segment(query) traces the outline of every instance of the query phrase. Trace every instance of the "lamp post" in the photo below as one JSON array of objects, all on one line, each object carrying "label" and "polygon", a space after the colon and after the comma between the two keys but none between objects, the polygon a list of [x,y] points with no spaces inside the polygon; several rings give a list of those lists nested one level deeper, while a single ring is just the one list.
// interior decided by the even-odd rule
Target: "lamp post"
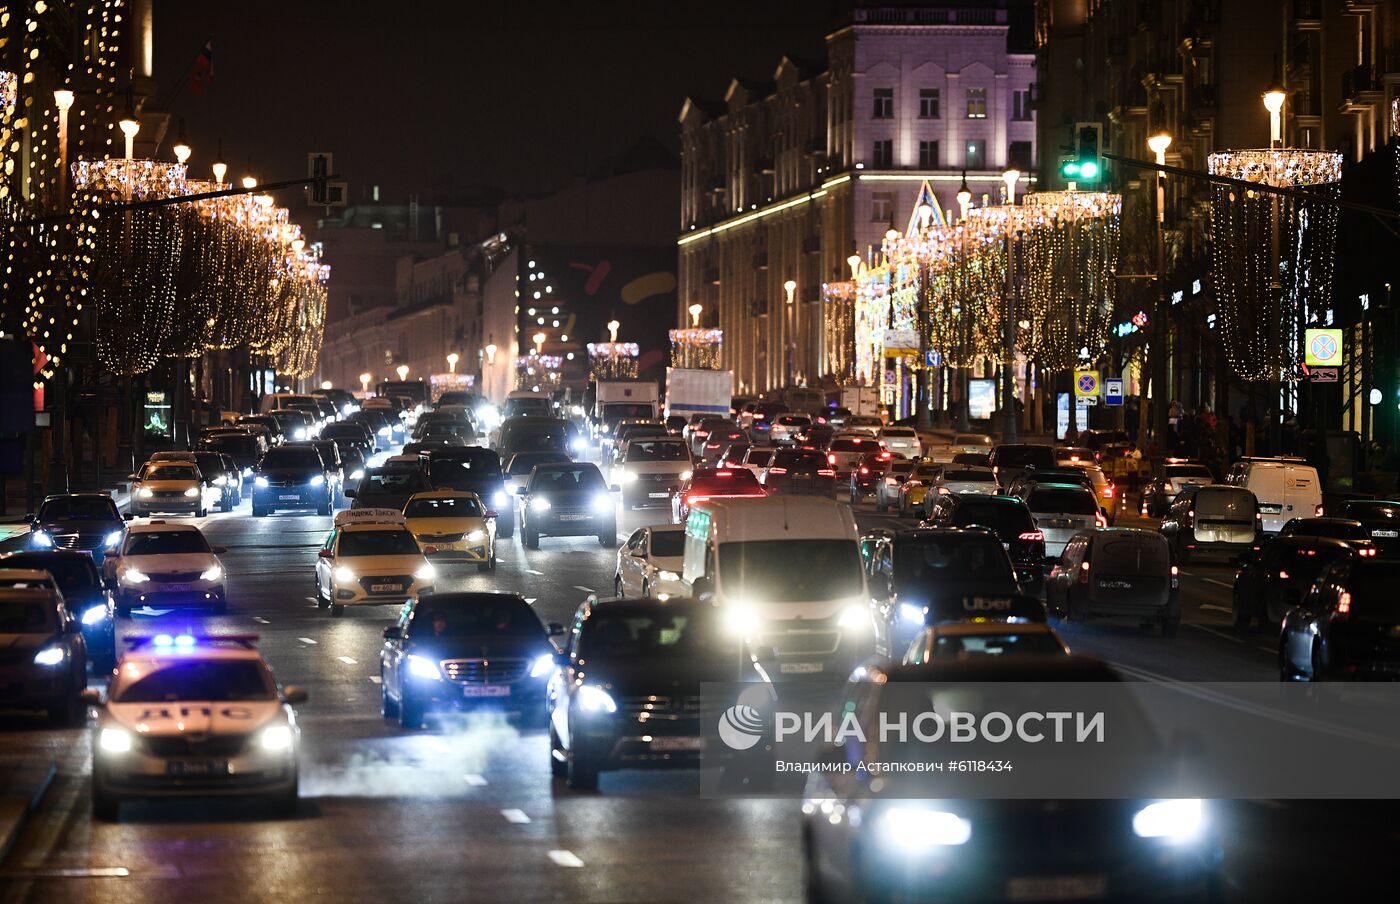
[{"label": "lamp post", "polygon": [[[1166,386],[1168,378],[1168,320],[1165,251],[1165,173],[1158,169],[1156,176],[1156,207],[1155,228],[1157,296],[1151,325],[1152,337],[1150,349],[1150,384],[1155,403],[1152,421],[1152,434],[1160,449],[1164,449],[1164,440],[1168,425],[1169,393]],[[1159,167],[1165,165],[1165,155],[1172,143],[1172,136],[1163,130],[1149,136],[1147,143]],[[1140,434],[1147,406],[1146,393],[1141,393],[1139,418]]]},{"label": "lamp post", "polygon": [[[55,367],[51,387],[53,391],[51,418],[52,444],[49,474],[49,493],[63,493],[68,491],[66,392],[68,376],[66,363]],[[74,92],[66,89],[54,90],[54,99],[58,114],[58,176],[57,197],[54,207],[57,212],[64,213],[68,211],[68,122],[69,112],[74,102]],[[59,255],[66,254],[65,228],[57,236]]]},{"label": "lamp post", "polygon": [[687,309],[692,319],[692,328],[698,328],[700,324],[700,317],[704,307],[698,303],[693,303]]},{"label": "lamp post", "polygon": [[[1286,98],[1286,90],[1276,81],[1262,94],[1262,100],[1270,118],[1270,149],[1277,149],[1283,146],[1282,127],[1282,113]],[[1280,277],[1281,236],[1279,196],[1270,193],[1271,227],[1271,246],[1269,267],[1271,292],[1281,292],[1283,287]],[[1276,453],[1281,447],[1281,430],[1283,387],[1281,372],[1275,369],[1272,390],[1272,405],[1280,406],[1278,413],[1270,415],[1269,439],[1272,448]],[[1276,349],[1281,349],[1284,341],[1284,329],[1281,316],[1272,319],[1270,325],[1270,345]]]},{"label": "lamp post", "polygon": [[215,179],[216,184],[220,185],[224,184],[224,178],[227,172],[227,164],[218,159],[210,166]]},{"label": "lamp post", "polygon": [[455,368],[461,357],[455,352],[447,354],[446,359],[449,366],[449,374],[455,374]]},{"label": "lamp post", "polygon": [[859,270],[862,260],[858,253],[853,253],[845,260],[851,270],[851,277],[852,281],[856,280],[859,274]]},{"label": "lamp post", "polygon": [[485,346],[484,351],[486,355],[486,362],[488,365],[494,365],[494,360],[498,349],[494,342]]},{"label": "lamp post", "polygon": [[411,368],[407,364],[402,364],[396,367],[396,372],[400,381],[406,381]]},{"label": "lamp post", "polygon": [[536,357],[540,357],[542,354],[542,347],[547,337],[545,333],[541,332],[537,332],[532,338],[535,345],[535,353]]},{"label": "lamp post", "polygon": [[[1022,230],[1012,230],[1013,217],[1007,216],[1008,227],[1006,239],[1006,315],[1004,323],[1004,331],[1002,397],[1003,441],[1009,443],[1018,442],[1018,422],[1015,406],[1016,399],[1015,370],[1015,349],[1017,338],[1017,319],[1020,315],[1019,293],[1020,289],[1019,269],[1021,241],[1024,234]],[[1006,202],[1008,206],[1015,206],[1015,187],[1021,176],[1020,172],[1014,168],[1009,168],[1002,174],[1006,190]]]},{"label": "lamp post", "polygon": [[620,328],[620,322],[615,319],[606,324],[610,334],[610,342],[615,343],[617,342],[618,332]]},{"label": "lamp post", "polygon": [[362,394],[367,396],[369,391],[369,385],[372,378],[371,373],[365,372],[360,374],[358,378],[362,386]]},{"label": "lamp post", "polygon": [[794,385],[795,354],[796,350],[795,333],[795,318],[794,295],[797,285],[796,280],[789,279],[784,282],[783,287],[786,294],[785,316],[786,348],[786,386],[790,388]]},{"label": "lamp post", "polygon": [[1286,98],[1286,89],[1276,82],[1263,93],[1262,98],[1264,105],[1270,116],[1270,148],[1276,148],[1282,144],[1282,112]]},{"label": "lamp post", "polygon": [[129,112],[126,117],[119,121],[119,127],[125,138],[124,155],[127,160],[134,157],[134,141],[140,129],[140,124]]},{"label": "lamp post", "polygon": [[250,175],[245,175],[241,180],[241,184],[244,189],[255,189],[258,183],[256,178]]},{"label": "lamp post", "polygon": [[1005,203],[1008,205],[1015,205],[1015,190],[1016,184],[1021,177],[1021,172],[1013,167],[1004,171],[1002,175],[1002,179],[1005,186]]},{"label": "lamp post", "polygon": [[972,199],[972,194],[966,181],[966,171],[963,169],[961,184],[956,196],[960,211],[959,217],[960,221],[966,219]]}]

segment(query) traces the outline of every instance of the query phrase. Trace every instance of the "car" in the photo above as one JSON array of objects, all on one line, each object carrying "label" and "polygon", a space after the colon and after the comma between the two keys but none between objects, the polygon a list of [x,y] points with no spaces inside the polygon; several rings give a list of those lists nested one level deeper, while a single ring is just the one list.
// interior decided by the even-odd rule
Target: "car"
[{"label": "car", "polygon": [[1257,500],[1262,529],[1267,534],[1277,533],[1286,521],[1294,517],[1324,515],[1321,481],[1315,468],[1300,459],[1245,459],[1233,465],[1226,482],[1251,491]]},{"label": "car", "polygon": [[1109,478],[1104,470],[1097,465],[1088,462],[1073,466],[1088,476],[1092,489],[1099,501],[1100,510],[1111,527],[1115,524],[1120,502],[1123,495]]},{"label": "car", "polygon": [[614,465],[623,460],[630,442],[639,439],[650,439],[667,438],[671,436],[670,432],[662,423],[648,420],[638,422],[622,424],[617,428],[614,438],[609,447],[609,458]]},{"label": "car", "polygon": [[496,512],[483,505],[478,496],[470,492],[450,490],[433,490],[412,495],[403,511],[407,526],[421,545],[429,561],[457,562],[476,564],[481,572],[494,571],[496,567]]},{"label": "car", "polygon": [[606,548],[616,548],[618,542],[616,502],[596,465],[582,462],[538,464],[524,487],[518,487],[520,525],[522,542],[527,549],[538,549],[541,536],[596,536],[600,545]]},{"label": "car", "polygon": [[926,626],[914,639],[904,653],[902,662],[909,664],[946,660],[963,660],[984,657],[1042,657],[1057,658],[1070,655],[1072,651],[1047,623],[975,621],[970,622],[944,622]]},{"label": "car", "polygon": [[934,488],[942,471],[943,465],[932,462],[922,461],[916,463],[900,486],[896,507],[900,517],[927,516],[925,508],[928,504],[926,500],[931,488]]},{"label": "car", "polygon": [[836,471],[836,478],[841,481],[849,480],[852,471],[858,468],[861,461],[870,453],[882,451],[879,441],[872,436],[846,434],[835,435],[827,451],[828,464]]},{"label": "car", "polygon": [[367,457],[375,451],[373,433],[367,424],[359,420],[347,420],[328,425],[322,430],[321,439],[334,441],[340,445],[343,453],[346,444],[354,445],[359,448],[362,454]]},{"label": "car", "polygon": [[14,552],[0,555],[0,574],[11,569],[33,569],[49,575],[62,597],[66,608],[79,622],[85,643],[88,662],[96,672],[109,672],[115,663],[115,608],[113,598],[91,556],[84,551],[73,549],[47,549]]},{"label": "car", "polygon": [[1110,617],[1136,621],[1148,630],[1159,626],[1164,636],[1174,637],[1182,620],[1178,568],[1173,561],[1169,544],[1158,532],[1142,529],[1101,527],[1078,532],[1069,541],[1046,581],[1046,601],[1051,611],[1071,621],[1086,621],[1092,617]]},{"label": "car", "polygon": [[1254,496],[1248,489],[1227,485],[1189,485],[1181,489],[1160,524],[1159,530],[1172,543],[1176,559],[1181,564],[1187,564],[1196,556],[1223,556],[1230,560],[1245,551],[1257,550],[1263,539],[1261,516]]},{"label": "car", "polygon": [[1400,558],[1400,502],[1384,500],[1354,500],[1343,502],[1337,513],[1339,517],[1355,519],[1365,526],[1381,558]]},{"label": "car", "polygon": [[866,496],[874,493],[887,463],[893,459],[893,453],[883,450],[867,452],[853,467],[847,480],[842,482],[847,484],[846,491],[850,505],[857,505]]},{"label": "car", "polygon": [[387,411],[367,406],[348,417],[347,423],[362,424],[373,436],[374,451],[387,451],[394,441],[396,432],[401,433],[402,427],[397,417],[391,417]]},{"label": "car", "polygon": [[916,430],[912,427],[892,425],[888,425],[881,428],[877,436],[889,451],[903,456],[907,458],[920,458],[923,454],[922,442]]},{"label": "car", "polygon": [[127,524],[134,516],[121,514],[111,496],[106,493],[68,493],[45,497],[37,512],[24,517],[30,528],[26,545],[34,551],[58,548],[88,551],[99,567],[108,552],[120,545]]},{"label": "car", "polygon": [[692,452],[698,460],[708,465],[716,463],[730,444],[745,441],[744,433],[734,422],[724,419],[707,419],[693,433]]},{"label": "car", "polygon": [[292,408],[284,408],[267,411],[266,415],[278,423],[285,442],[304,441],[316,438],[320,429],[317,417],[306,411]]},{"label": "car", "polygon": [[278,510],[311,510],[320,515],[331,515],[333,504],[333,488],[321,453],[311,445],[302,443],[288,443],[268,451],[258,463],[253,476],[252,513],[254,517],[264,517]]},{"label": "car", "polygon": [[1036,483],[1024,497],[1028,508],[1031,512],[1036,526],[1044,535],[1047,557],[1057,560],[1070,538],[1079,531],[1098,526],[1107,527],[1107,520],[1100,510],[1093,490],[1080,484]]},{"label": "car", "polygon": [[207,487],[212,489],[216,499],[214,503],[221,511],[230,512],[241,503],[242,475],[230,459],[226,461],[226,457],[214,451],[199,450],[191,454]]},{"label": "car", "polygon": [[508,593],[454,592],[425,594],[403,607],[395,624],[384,629],[379,661],[381,713],[385,718],[397,718],[402,728],[420,728],[429,714],[487,710],[538,719],[543,717],[546,681],[557,669],[555,650],[549,637],[563,635],[563,627],[552,624],[547,628],[523,597]]},{"label": "car", "polygon": [[776,495],[810,495],[831,498],[836,488],[835,470],[829,465],[824,454],[819,451],[785,447],[777,450],[760,478],[760,482],[768,493]]},{"label": "car", "polygon": [[148,462],[136,473],[128,476],[131,483],[129,508],[135,516],[144,516],[157,513],[181,513],[204,518],[210,506],[218,503],[223,491],[208,483],[192,461],[175,460]]},{"label": "car", "polygon": [[[741,467],[751,473],[756,479],[760,477],[777,451],[770,446],[761,446],[751,445],[746,447],[742,457]],[[741,444],[730,444],[732,448]]]},{"label": "car", "polygon": [[983,434],[955,433],[950,443],[950,449],[954,454],[963,453],[989,455],[996,443],[993,437]]},{"label": "car", "polygon": [[787,406],[779,403],[767,402],[760,402],[755,404],[747,414],[742,429],[745,434],[745,439],[754,445],[768,445],[771,441],[771,435],[772,423],[776,418],[787,412]]},{"label": "car", "polygon": [[134,606],[164,609],[206,609],[220,615],[227,610],[226,573],[218,556],[227,550],[223,547],[210,545],[197,526],[154,519],[130,525],[121,546],[108,556],[104,564],[104,578],[113,592],[116,615],[128,618]]},{"label": "car", "polygon": [[342,445],[340,441],[336,441],[341,459],[344,478],[343,488],[355,486],[362,477],[367,464],[366,457],[359,446],[347,443]]},{"label": "car", "polygon": [[0,635],[6,638],[3,654],[0,658],[0,686],[6,689],[3,706],[7,709],[44,712],[55,726],[80,725],[87,714],[80,695],[86,687],[87,652],[79,621],[66,605],[60,592],[49,587],[0,587]]},{"label": "car", "polygon": [[345,499],[343,492],[345,488],[348,474],[337,443],[332,440],[323,438],[311,441],[307,445],[314,447],[320,455],[324,466],[331,492],[333,505],[340,505],[344,503]]},{"label": "car", "polygon": [[280,444],[285,439],[280,423],[269,415],[262,414],[260,415],[243,415],[238,417],[235,422],[235,426],[250,430],[265,436],[267,443],[269,447]]},{"label": "car", "polygon": [[[1220,882],[1219,839],[1212,827],[1211,804],[1194,799],[1128,798],[1055,800],[1050,792],[1037,800],[1017,796],[977,797],[939,790],[957,782],[945,773],[880,768],[883,764],[923,763],[933,754],[926,745],[889,743],[874,729],[843,735],[832,756],[812,758],[840,765],[864,763],[871,768],[814,768],[807,772],[801,803],[802,860],[808,901],[1041,901],[1120,897],[1130,900],[1208,900]],[[978,656],[885,666],[874,664],[855,675],[831,708],[873,722],[879,713],[892,722],[911,722],[930,708],[929,696],[997,712],[1034,710],[1039,700],[1063,699],[1055,684],[1104,683],[1103,694],[1122,701],[1123,721],[1132,726],[1132,766],[1153,775],[1171,768],[1167,745],[1155,738],[1149,717],[1127,691],[1114,691],[1118,674],[1095,658],[1072,656]],[[1019,770],[1023,760],[1003,754]],[[876,768],[884,780],[872,781]],[[927,745],[946,755],[942,745]]]},{"label": "car", "polygon": [[1006,488],[1007,494],[1026,498],[1037,484],[1062,484],[1079,485],[1091,490],[1096,489],[1092,478],[1082,468],[1066,466],[1040,469],[1030,465],[1008,484]]},{"label": "car", "polygon": [[898,659],[925,625],[942,622],[1014,617],[1045,622],[1045,610],[1038,600],[1017,600],[1024,593],[1007,552],[994,532],[984,528],[925,528],[894,531],[879,531],[862,538],[862,554],[870,596],[875,610],[875,654]]},{"label": "car", "polygon": [[1182,460],[1168,459],[1157,475],[1144,485],[1141,492],[1141,509],[1144,516],[1159,518],[1164,516],[1179,492],[1186,486],[1203,486],[1215,483],[1213,473],[1203,464]]},{"label": "car", "polygon": [[883,463],[883,467],[877,475],[878,479],[875,484],[875,504],[877,512],[884,513],[893,508],[899,509],[902,490],[904,486],[911,478],[917,465],[916,460],[893,457]]},{"label": "car", "polygon": [[[754,447],[746,441],[740,441],[728,445],[715,464],[716,467],[733,468],[742,468],[746,453]],[[756,473],[756,477],[762,473],[761,468]]]},{"label": "car", "polygon": [[386,462],[383,467],[367,469],[355,488],[346,491],[345,495],[353,499],[352,510],[364,508],[383,508],[401,511],[413,495],[427,491],[432,488],[419,460],[415,456],[413,461],[406,464]]},{"label": "car", "polygon": [[1030,510],[1020,498],[1007,496],[965,495],[948,494],[936,496],[929,518],[920,526],[939,527],[964,527],[981,526],[994,531],[1008,553],[1023,591],[1033,596],[1039,596],[1043,589],[1046,548],[1044,533],[1035,526]]},{"label": "car", "polygon": [[1084,463],[1092,463],[1096,461],[1096,454],[1094,450],[1084,446],[1057,446],[1052,450],[1058,466],[1077,465]]},{"label": "car", "polygon": [[677,436],[636,436],[628,441],[613,469],[613,482],[621,487],[623,507],[630,508],[649,506],[669,506],[672,497],[683,482],[691,476],[695,464],[686,441]]},{"label": "car", "polygon": [[685,595],[686,588],[681,579],[685,535],[683,525],[655,525],[640,528],[632,533],[618,551],[613,594],[618,598],[635,597],[654,597],[663,601]]},{"label": "car", "polygon": [[871,438],[878,438],[880,432],[884,425],[883,421],[880,417],[865,415],[851,415],[846,418],[842,425],[842,432],[850,434],[867,436]]},{"label": "car", "polygon": [[836,433],[835,428],[827,424],[816,423],[796,435],[794,442],[799,447],[819,450],[825,452],[829,446]]},{"label": "car", "polygon": [[1280,680],[1395,680],[1400,677],[1400,608],[1397,604],[1395,588],[1400,585],[1400,564],[1393,560],[1349,556],[1337,558],[1325,568],[1298,604],[1287,611],[1282,622],[1279,644]]},{"label": "car", "polygon": [[342,617],[347,606],[402,604],[434,589],[437,574],[398,509],[366,509],[345,510],[336,515],[334,525],[318,553],[315,566],[316,605],[329,609],[331,617]]},{"label": "car", "polygon": [[563,451],[544,451],[520,452],[512,455],[503,467],[504,483],[507,493],[513,495],[517,488],[526,484],[531,473],[536,465],[545,463],[573,461],[571,454]]},{"label": "car", "polygon": [[130,637],[105,695],[93,688],[83,696],[97,711],[92,738],[91,808],[95,820],[117,821],[122,802],[141,799],[204,797],[254,797],[266,801],[276,816],[292,816],[298,804],[299,727],[292,707],[307,700],[306,690],[294,685],[281,686],[255,645],[258,635],[161,634]]},{"label": "car", "polygon": [[198,445],[200,450],[222,453],[232,458],[241,473],[245,476],[250,476],[259,459],[269,446],[262,435],[245,430],[225,430],[201,438]]},{"label": "car", "polygon": [[497,512],[497,538],[511,538],[516,523],[514,493],[506,490],[500,458],[496,452],[482,447],[439,448],[430,452],[427,459],[427,477],[432,489],[451,489],[476,493],[483,503]]},{"label": "car", "polygon": [[812,425],[812,419],[804,414],[785,413],[772,420],[769,434],[771,443],[775,445],[789,445],[795,442],[796,436]]},{"label": "car", "polygon": [[953,453],[951,459],[952,464],[975,468],[991,469],[990,454],[986,452],[966,451]]},{"label": "car", "polygon": [[1375,557],[1378,553],[1369,530],[1360,522],[1351,518],[1325,517],[1301,517],[1291,519],[1284,524],[1277,535],[1281,537],[1290,536],[1325,537],[1341,540],[1357,550],[1361,557]]},{"label": "car", "polygon": [[1350,557],[1361,558],[1349,544],[1340,540],[1321,537],[1295,536],[1283,537],[1275,536],[1264,541],[1257,551],[1251,550],[1241,555],[1232,590],[1231,612],[1235,626],[1246,627],[1253,621],[1266,628],[1278,627],[1287,611],[1299,604],[1308,594],[1315,580],[1334,560]]},{"label": "car", "polygon": [[748,469],[700,468],[694,470],[691,477],[683,483],[672,498],[672,523],[684,524],[694,504],[714,499],[733,498],[764,498],[768,493]]},{"label": "car", "polygon": [[403,472],[408,471],[422,472],[424,468],[423,456],[417,452],[405,451],[397,455],[392,455],[385,458],[381,466],[383,470]]},{"label": "car", "polygon": [[494,447],[504,461],[508,461],[515,453],[530,451],[547,451],[570,452],[569,444],[574,432],[569,422],[561,418],[530,415],[509,417],[502,422],[497,440]]},{"label": "car", "polygon": [[[977,467],[948,463],[938,467],[937,474],[931,485],[933,495],[959,494],[970,495],[997,495],[1001,492],[994,473],[989,468]],[[925,511],[929,511],[930,500],[925,496],[923,500]],[[1017,495],[1009,492],[1008,495]]]},{"label": "car", "polygon": [[546,695],[551,772],[576,790],[597,789],[600,772],[632,768],[665,769],[698,767],[703,747],[700,700],[701,682],[731,679],[739,648],[722,633],[714,607],[688,598],[608,600],[590,595],[574,614],[568,637],[568,647],[559,655],[560,667],[549,680]]},{"label": "car", "polygon": [[1052,446],[1042,444],[1003,444],[994,446],[989,455],[989,464],[1001,487],[1005,488],[1030,465],[1038,468],[1054,468],[1056,464]]}]

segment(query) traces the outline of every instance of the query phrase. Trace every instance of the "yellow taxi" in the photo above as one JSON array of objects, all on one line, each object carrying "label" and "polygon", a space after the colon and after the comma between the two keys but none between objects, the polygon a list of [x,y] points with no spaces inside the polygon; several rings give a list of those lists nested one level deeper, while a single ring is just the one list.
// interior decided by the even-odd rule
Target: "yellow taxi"
[{"label": "yellow taxi", "polygon": [[129,508],[133,515],[140,516],[169,512],[186,514],[203,518],[212,504],[216,504],[222,493],[222,489],[207,483],[193,460],[166,460],[148,461],[136,474],[128,475],[131,484]]},{"label": "yellow taxi", "polygon": [[926,462],[920,461],[908,475],[900,490],[898,509],[900,517],[922,517],[925,508],[924,501],[931,487],[935,485],[943,467],[941,463]]},{"label": "yellow taxi", "polygon": [[332,617],[340,617],[348,605],[401,605],[433,590],[436,574],[410,530],[402,513],[394,509],[364,508],[340,512],[335,519],[333,529],[319,552],[315,568],[318,606],[329,606]]},{"label": "yellow taxi", "polygon": [[495,512],[489,511],[476,494],[471,492],[444,489],[414,494],[408,501],[403,512],[407,525],[430,560],[475,563],[482,572],[494,570],[496,566],[495,540],[496,536]]}]

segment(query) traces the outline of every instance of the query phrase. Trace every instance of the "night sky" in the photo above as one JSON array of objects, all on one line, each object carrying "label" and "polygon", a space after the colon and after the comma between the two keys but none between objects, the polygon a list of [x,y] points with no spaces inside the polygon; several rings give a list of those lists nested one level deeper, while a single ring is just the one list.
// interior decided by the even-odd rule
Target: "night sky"
[{"label": "night sky", "polygon": [[[353,199],[365,197],[375,183],[386,201],[419,192],[425,199],[449,201],[480,185],[512,192],[543,192],[591,171],[647,135],[677,149],[677,114],[688,93],[719,100],[733,75],[769,79],[783,53],[816,59],[823,53],[823,36],[847,0],[635,0],[627,2],[461,2],[339,3],[298,0],[228,2],[156,0],[156,104],[185,117],[195,172],[205,176],[219,138],[233,179],[249,170],[264,181],[303,176],[308,151],[331,151]],[[196,53],[213,38],[214,80],[203,98],[190,92],[186,77]]]}]

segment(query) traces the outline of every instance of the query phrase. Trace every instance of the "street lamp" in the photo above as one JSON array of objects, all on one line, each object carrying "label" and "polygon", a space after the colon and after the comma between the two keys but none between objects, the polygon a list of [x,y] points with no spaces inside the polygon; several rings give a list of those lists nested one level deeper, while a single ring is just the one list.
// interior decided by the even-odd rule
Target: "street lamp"
[{"label": "street lamp", "polygon": [[449,374],[455,374],[455,368],[461,357],[455,352],[447,354],[446,359],[449,366]]},{"label": "street lamp", "polygon": [[934,211],[932,205],[925,202],[918,205],[916,211],[920,224],[920,228],[926,230],[930,224]]},{"label": "street lamp", "polygon": [[245,175],[241,180],[242,187],[246,189],[252,189],[258,185],[256,178],[250,175]]},{"label": "street lamp", "polygon": [[488,366],[490,365],[494,365],[494,360],[498,349],[494,342],[485,346],[484,351],[485,352]]},{"label": "street lamp", "polygon": [[395,369],[400,381],[406,381],[410,370],[409,366],[405,364],[401,364]]},{"label": "street lamp", "polygon": [[961,184],[956,196],[956,199],[960,209],[960,221],[966,219],[972,199],[972,194],[966,182],[966,171],[963,170]]},{"label": "street lamp", "polygon": [[1276,82],[1262,94],[1263,103],[1270,116],[1270,148],[1279,146],[1282,141],[1282,112],[1286,98],[1286,89]]},{"label": "street lamp", "polygon": [[535,351],[536,357],[542,356],[542,347],[547,337],[545,333],[541,332],[537,332],[532,338],[535,344]]},{"label": "street lamp", "polygon": [[606,324],[610,334],[610,341],[616,344],[619,329],[620,327],[620,322],[615,319]]},{"label": "street lamp", "polygon": [[797,287],[796,280],[788,279],[783,284],[783,288],[786,294],[786,315],[787,338],[786,349],[787,353],[786,382],[790,388],[794,383],[795,353],[796,346],[795,337],[795,319],[794,294]]},{"label": "street lamp", "polygon": [[216,184],[224,184],[224,178],[227,172],[227,164],[217,159],[211,166],[212,171],[215,179]]},{"label": "street lamp", "polygon": [[1003,171],[1002,177],[1005,187],[1006,196],[1005,203],[1009,205],[1015,205],[1016,192],[1015,188],[1017,183],[1021,177],[1021,172],[1013,167]]},{"label": "street lamp", "polygon": [[368,394],[369,384],[372,378],[370,373],[366,372],[360,374],[358,378],[362,385],[362,393]]},{"label": "street lamp", "polygon": [[692,319],[692,326],[698,328],[699,326],[700,316],[703,309],[702,305],[698,303],[694,303],[688,307],[688,311]]},{"label": "street lamp", "polygon": [[[1153,419],[1153,435],[1160,447],[1167,428],[1167,319],[1167,290],[1165,279],[1165,172],[1158,170],[1156,176],[1156,281],[1158,290],[1155,309],[1150,326],[1152,333],[1150,349],[1150,383],[1155,402],[1155,415]],[[1170,134],[1163,130],[1153,133],[1147,140],[1148,148],[1153,152],[1157,166],[1165,166],[1166,154],[1173,140]],[[1139,433],[1144,425],[1147,408],[1146,394],[1140,391]]]},{"label": "street lamp", "polygon": [[852,253],[845,261],[851,269],[851,277],[853,281],[857,278],[862,259],[858,253]]},{"label": "street lamp", "polygon": [[320,385],[321,390],[329,390],[333,388],[333,383],[329,380],[323,380]]},{"label": "street lamp", "polygon": [[125,157],[130,160],[134,155],[134,141],[140,129],[140,123],[129,112],[118,124],[125,138]]}]

